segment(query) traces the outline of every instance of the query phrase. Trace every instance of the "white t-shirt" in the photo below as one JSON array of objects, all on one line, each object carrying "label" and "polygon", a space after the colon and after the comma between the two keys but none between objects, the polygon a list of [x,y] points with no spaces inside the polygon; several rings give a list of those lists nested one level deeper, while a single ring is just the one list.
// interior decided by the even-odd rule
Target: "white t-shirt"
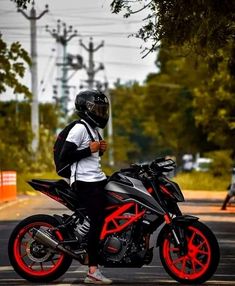
[{"label": "white t-shirt", "polygon": [[[91,154],[91,156],[82,159],[78,162],[73,163],[71,166],[71,171],[70,184],[77,180],[88,182],[92,182],[101,181],[107,178],[101,168],[100,161],[99,151]],[[66,141],[73,143],[77,145],[77,150],[81,150],[89,147],[89,143],[92,141],[84,125],[78,123],[71,129],[67,137]],[[96,129],[92,129],[88,123],[85,123],[90,130],[93,137],[95,141],[99,141],[98,133]]]}]

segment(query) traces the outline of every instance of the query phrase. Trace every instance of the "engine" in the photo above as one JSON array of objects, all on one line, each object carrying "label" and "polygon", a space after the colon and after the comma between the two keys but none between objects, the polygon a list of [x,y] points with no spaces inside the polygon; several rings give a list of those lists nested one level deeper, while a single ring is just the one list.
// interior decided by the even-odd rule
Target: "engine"
[{"label": "engine", "polygon": [[105,260],[105,261],[118,264],[119,262],[123,262],[128,263],[128,261],[130,253],[136,252],[137,248],[133,240],[133,234],[135,227],[134,225],[130,226],[126,229],[126,230],[121,233],[118,233],[108,236],[105,241],[103,245],[102,257],[103,256]]},{"label": "engine", "polygon": [[107,238],[104,244],[103,251],[106,261],[118,262],[122,260],[126,253],[128,249],[129,242],[126,238],[122,237],[115,236],[111,236]]}]

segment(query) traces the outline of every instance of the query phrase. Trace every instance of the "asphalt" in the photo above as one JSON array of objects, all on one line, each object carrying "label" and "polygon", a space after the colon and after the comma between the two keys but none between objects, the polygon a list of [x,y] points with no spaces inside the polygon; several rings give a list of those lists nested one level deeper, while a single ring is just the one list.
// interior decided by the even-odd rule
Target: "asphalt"
[{"label": "asphalt", "polygon": [[[184,214],[194,215],[211,228],[218,238],[222,251],[222,259],[217,273],[207,285],[214,285],[218,286],[227,285],[235,285],[234,276],[234,245],[235,205],[235,201],[233,198],[231,205],[229,205],[226,211],[221,211],[221,205],[227,193],[226,191],[200,191],[184,190],[185,202],[180,203],[180,208]],[[0,217],[2,221],[2,225],[0,225],[1,235],[1,239],[5,244],[2,249],[5,249],[9,234],[16,222],[23,219],[26,215],[29,216],[33,213],[38,212],[43,213],[48,211],[48,215],[62,210],[62,206],[58,208],[55,201],[42,194],[34,196],[30,195],[24,196],[18,196],[16,200],[0,204]],[[122,269],[121,273],[114,269],[108,269],[108,276],[117,278],[113,285],[143,285],[147,286],[154,285],[177,285],[177,283],[171,281],[162,269],[157,259],[153,264],[142,269],[130,271],[130,269]],[[0,268],[0,285],[26,285],[21,279],[15,277],[8,265],[7,254],[3,250],[5,260],[0,260],[0,265],[5,268]],[[79,267],[73,263],[73,268],[68,271],[60,284],[56,283],[58,285],[82,285],[81,280],[85,274],[86,270]]]}]

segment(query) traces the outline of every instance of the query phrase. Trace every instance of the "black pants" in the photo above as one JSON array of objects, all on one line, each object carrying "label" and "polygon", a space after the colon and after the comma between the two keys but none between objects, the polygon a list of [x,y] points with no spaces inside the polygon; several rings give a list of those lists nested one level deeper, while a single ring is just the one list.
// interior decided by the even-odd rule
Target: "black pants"
[{"label": "black pants", "polygon": [[91,182],[75,181],[72,186],[73,189],[78,199],[82,206],[86,208],[88,215],[90,219],[90,229],[88,235],[88,248],[89,266],[98,266],[98,253],[99,239],[103,224],[104,220],[105,198],[105,194],[104,187],[108,181],[104,180],[99,182]]}]

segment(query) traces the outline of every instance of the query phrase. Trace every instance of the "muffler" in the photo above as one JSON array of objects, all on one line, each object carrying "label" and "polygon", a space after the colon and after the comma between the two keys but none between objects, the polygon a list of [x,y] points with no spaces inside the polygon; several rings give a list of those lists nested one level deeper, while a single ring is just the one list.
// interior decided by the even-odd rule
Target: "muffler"
[{"label": "muffler", "polygon": [[84,250],[76,251],[76,253],[75,253],[64,247],[55,239],[51,237],[50,236],[47,232],[39,229],[34,228],[32,232],[33,232],[33,238],[45,246],[50,248],[54,250],[59,250],[64,253],[72,257],[77,260],[79,260],[81,259],[80,255],[84,254],[87,252]]},{"label": "muffler", "polygon": [[50,237],[46,232],[39,229],[35,229],[35,227],[32,232],[33,232],[33,238],[37,241],[43,244],[44,246],[49,247],[53,249],[56,249],[58,247],[59,243],[58,241]]}]

